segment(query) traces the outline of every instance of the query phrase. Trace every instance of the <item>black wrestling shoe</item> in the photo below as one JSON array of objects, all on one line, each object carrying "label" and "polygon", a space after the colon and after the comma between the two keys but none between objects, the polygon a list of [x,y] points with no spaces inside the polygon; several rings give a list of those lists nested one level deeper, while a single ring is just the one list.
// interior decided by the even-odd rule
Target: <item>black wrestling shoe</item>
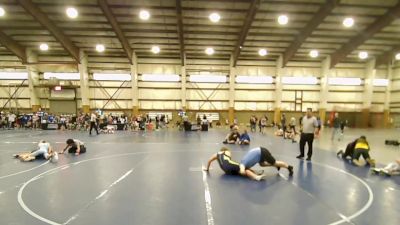
[{"label": "black wrestling shoe", "polygon": [[221,142],[224,144],[225,144],[229,143],[226,141]]},{"label": "black wrestling shoe", "polygon": [[307,161],[311,161],[311,157],[307,157],[306,159]]},{"label": "black wrestling shoe", "polygon": [[337,157],[342,156],[344,152],[342,151],[344,150],[341,150],[337,152]]},{"label": "black wrestling shoe", "polygon": [[296,157],[296,158],[301,159],[305,158],[304,157],[303,155],[299,155],[297,156]]},{"label": "black wrestling shoe", "polygon": [[290,165],[288,168],[289,174],[289,176],[293,176],[293,166]]}]

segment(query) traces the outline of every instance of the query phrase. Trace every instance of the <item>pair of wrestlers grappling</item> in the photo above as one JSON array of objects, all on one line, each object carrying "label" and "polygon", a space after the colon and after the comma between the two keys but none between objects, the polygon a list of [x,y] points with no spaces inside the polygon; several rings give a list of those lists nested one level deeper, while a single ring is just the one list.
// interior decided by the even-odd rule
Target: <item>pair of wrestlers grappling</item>
[{"label": "pair of wrestlers grappling", "polygon": [[289,165],[285,162],[281,161],[277,161],[267,149],[263,147],[259,147],[249,150],[243,158],[240,163],[233,161],[231,157],[231,152],[227,147],[222,147],[220,151],[212,156],[209,160],[206,168],[204,168],[205,171],[209,171],[211,163],[216,160],[217,160],[220,167],[226,174],[235,175],[241,175],[249,177],[251,179],[259,181],[264,180],[266,176],[263,175],[263,171],[259,172],[252,170],[251,168],[258,163],[261,167],[276,167],[279,171],[281,167],[288,169],[290,177],[293,175],[293,166]]}]

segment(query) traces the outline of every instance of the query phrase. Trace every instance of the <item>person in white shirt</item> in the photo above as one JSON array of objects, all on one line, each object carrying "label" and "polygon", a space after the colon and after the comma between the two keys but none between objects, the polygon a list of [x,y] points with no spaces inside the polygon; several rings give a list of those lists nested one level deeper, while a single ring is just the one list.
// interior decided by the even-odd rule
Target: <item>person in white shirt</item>
[{"label": "person in white shirt", "polygon": [[90,136],[93,128],[94,128],[98,136],[98,133],[99,135],[97,124],[97,117],[96,113],[92,113],[90,119],[90,130],[89,132]]},{"label": "person in white shirt", "polygon": [[22,161],[33,161],[33,160],[42,158],[47,160],[52,158],[52,157],[56,155],[53,151],[51,146],[49,142],[43,140],[38,143],[38,149],[34,151],[26,153],[23,153],[12,155],[16,158],[18,158]]},{"label": "person in white shirt", "polygon": [[304,158],[304,151],[305,145],[307,142],[308,146],[307,161],[310,161],[312,156],[313,150],[313,143],[314,137],[317,133],[318,135],[319,128],[317,119],[312,114],[312,109],[308,107],[306,116],[303,117],[301,121],[302,131],[300,141],[300,154],[295,158],[302,159]]},{"label": "person in white shirt", "polygon": [[39,128],[39,116],[35,113],[34,115],[33,113],[32,120],[32,125],[34,129]]},{"label": "person in white shirt", "polygon": [[8,120],[9,124],[9,128],[14,128],[14,126],[16,115],[12,113],[10,115],[9,113]]},{"label": "person in white shirt", "polygon": [[63,129],[67,129],[66,121],[66,117],[65,116],[61,116],[60,119],[60,129],[65,130]]},{"label": "person in white shirt", "polygon": [[387,176],[398,175],[400,175],[400,159],[395,160],[397,161],[387,164],[385,167],[381,168],[372,168],[372,172],[376,174],[383,174]]}]

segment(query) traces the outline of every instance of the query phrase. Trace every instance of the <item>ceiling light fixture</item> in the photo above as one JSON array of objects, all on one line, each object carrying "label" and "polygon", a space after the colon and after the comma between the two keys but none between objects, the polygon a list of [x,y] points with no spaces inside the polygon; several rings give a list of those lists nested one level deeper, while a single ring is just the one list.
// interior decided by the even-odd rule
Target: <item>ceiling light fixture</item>
[{"label": "ceiling light fixture", "polygon": [[68,17],[73,19],[77,18],[78,14],[78,12],[76,8],[70,7],[66,9],[66,13]]},{"label": "ceiling light fixture", "polygon": [[215,23],[219,22],[221,18],[219,14],[217,13],[211,13],[209,16],[210,21],[214,23]]},{"label": "ceiling light fixture", "polygon": [[151,49],[151,50],[154,54],[158,54],[160,51],[160,50],[159,46],[153,46]]},{"label": "ceiling light fixture", "polygon": [[358,56],[360,59],[364,59],[368,58],[368,52],[362,51],[360,52],[359,52]]},{"label": "ceiling light fixture", "polygon": [[395,56],[396,61],[397,60],[400,60],[400,53],[397,53]]},{"label": "ceiling light fixture", "polygon": [[5,11],[3,7],[0,7],[0,17],[3,17],[5,15]]},{"label": "ceiling light fixture", "polygon": [[97,44],[96,47],[96,51],[99,52],[104,52],[105,50],[105,46],[101,44]]},{"label": "ceiling light fixture", "polygon": [[278,18],[278,23],[281,25],[286,25],[288,23],[289,19],[287,15],[280,15]]},{"label": "ceiling light fixture", "polygon": [[46,43],[42,43],[41,45],[40,43],[39,49],[42,51],[46,51],[50,48],[49,47]]},{"label": "ceiling light fixture", "polygon": [[213,55],[214,53],[214,49],[210,47],[208,47],[207,49],[206,47],[205,53],[208,55]]},{"label": "ceiling light fixture", "polygon": [[311,56],[309,57],[315,58],[319,56],[319,52],[316,50],[311,50],[309,54]]},{"label": "ceiling light fixture", "polygon": [[259,49],[258,54],[261,56],[266,56],[268,53],[266,49]]},{"label": "ceiling light fixture", "polygon": [[149,11],[145,10],[141,10],[139,13],[139,18],[142,20],[148,20],[150,18],[150,14]]},{"label": "ceiling light fixture", "polygon": [[346,26],[344,27],[349,28],[353,26],[354,24],[354,19],[350,17],[348,17],[344,19],[343,22],[343,26]]}]

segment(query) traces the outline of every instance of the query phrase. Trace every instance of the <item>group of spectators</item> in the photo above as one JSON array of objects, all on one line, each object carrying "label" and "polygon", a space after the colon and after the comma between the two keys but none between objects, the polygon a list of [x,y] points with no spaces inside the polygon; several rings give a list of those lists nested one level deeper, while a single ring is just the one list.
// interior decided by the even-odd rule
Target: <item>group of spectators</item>
[{"label": "group of spectators", "polygon": [[40,126],[40,116],[35,113],[27,114],[8,112],[3,112],[3,110],[0,114],[0,128],[4,129],[25,128],[39,128]]},{"label": "group of spectators", "polygon": [[[154,118],[152,118],[148,115],[140,115],[129,117],[125,114],[117,115],[111,113],[100,115],[96,113],[91,114],[86,113],[74,114],[62,114],[58,115],[44,112],[28,113],[0,112],[0,128],[7,129],[16,129],[20,128],[31,129],[38,129],[42,128],[42,124],[57,124],[57,128],[61,130],[74,130],[89,131],[91,124],[91,122],[95,122],[97,126],[101,129],[108,125],[117,125],[122,127],[122,130],[134,130],[159,129],[165,128],[169,122],[168,116],[164,115],[158,115]],[[95,115],[95,121],[91,118],[93,114]]]}]

